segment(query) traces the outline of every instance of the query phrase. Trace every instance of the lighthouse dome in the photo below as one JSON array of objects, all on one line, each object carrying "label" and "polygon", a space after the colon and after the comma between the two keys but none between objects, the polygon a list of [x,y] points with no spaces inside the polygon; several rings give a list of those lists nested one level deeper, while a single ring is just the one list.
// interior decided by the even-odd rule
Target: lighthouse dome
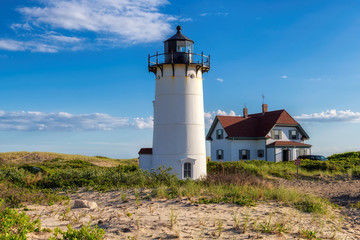
[{"label": "lighthouse dome", "polygon": [[194,41],[182,34],[181,30],[182,30],[181,26],[177,26],[177,33],[165,41],[164,41],[165,43],[169,41],[174,41],[178,40],[183,41],[189,41],[193,43],[194,43]]}]

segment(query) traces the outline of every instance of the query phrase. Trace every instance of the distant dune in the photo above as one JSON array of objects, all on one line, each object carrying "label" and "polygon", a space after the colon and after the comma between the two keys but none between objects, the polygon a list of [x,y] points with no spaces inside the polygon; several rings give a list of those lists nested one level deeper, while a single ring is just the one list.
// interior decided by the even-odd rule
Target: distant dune
[{"label": "distant dune", "polygon": [[16,164],[36,163],[55,159],[72,160],[80,160],[87,161],[99,166],[110,167],[119,166],[117,165],[122,164],[137,163],[138,162],[137,158],[129,159],[116,159],[99,156],[93,156],[95,157],[81,155],[65,154],[60,153],[44,152],[30,152],[22,151],[20,152],[10,152],[0,153],[0,163],[11,164]]}]

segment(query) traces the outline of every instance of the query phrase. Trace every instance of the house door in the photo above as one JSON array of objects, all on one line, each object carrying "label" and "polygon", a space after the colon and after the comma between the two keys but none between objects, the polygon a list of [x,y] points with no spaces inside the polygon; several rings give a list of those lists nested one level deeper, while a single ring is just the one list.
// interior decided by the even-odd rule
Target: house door
[{"label": "house door", "polygon": [[283,159],[281,159],[285,162],[289,161],[290,159],[290,150],[283,150]]}]

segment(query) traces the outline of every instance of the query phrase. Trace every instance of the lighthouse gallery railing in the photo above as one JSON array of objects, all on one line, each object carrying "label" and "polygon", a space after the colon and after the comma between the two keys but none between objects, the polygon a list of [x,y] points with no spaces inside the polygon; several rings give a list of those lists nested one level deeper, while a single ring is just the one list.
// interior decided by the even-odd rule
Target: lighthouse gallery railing
[{"label": "lighthouse gallery railing", "polygon": [[173,52],[171,53],[160,53],[162,54],[157,53],[153,55],[152,56],[148,55],[148,65],[149,71],[153,71],[157,66],[164,64],[195,64],[199,66],[201,66],[202,70],[207,72],[210,68],[210,55],[208,56],[204,55],[203,53],[199,54],[195,53],[177,52]]}]

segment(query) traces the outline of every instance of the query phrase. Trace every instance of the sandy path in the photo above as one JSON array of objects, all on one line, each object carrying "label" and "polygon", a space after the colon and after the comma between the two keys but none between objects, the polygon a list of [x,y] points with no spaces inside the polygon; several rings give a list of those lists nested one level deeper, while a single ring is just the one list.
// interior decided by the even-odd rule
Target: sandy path
[{"label": "sandy path", "polygon": [[283,186],[288,187],[294,188],[302,191],[302,192],[314,194],[328,199],[341,207],[341,212],[345,217],[345,223],[343,229],[351,231],[359,234],[356,239],[360,239],[360,208],[351,207],[351,204],[355,204],[360,202],[360,179],[344,180],[330,180],[308,181],[298,181],[294,180],[290,181],[281,179],[278,179],[278,184]]},{"label": "sandy path", "polygon": [[[33,217],[41,217],[42,227],[52,229],[59,227],[65,230],[68,223],[77,228],[89,222],[93,225],[97,224],[106,231],[106,239],[271,239],[302,239],[300,234],[302,230],[316,231],[316,237],[331,239],[358,239],[359,232],[343,221],[338,210],[326,216],[302,213],[290,207],[279,204],[275,202],[258,203],[256,207],[241,207],[231,204],[195,204],[185,198],[173,200],[142,200],[136,201],[134,192],[113,191],[105,193],[93,192],[80,192],[72,194],[70,203],[66,205],[43,206],[35,205],[27,206],[31,211],[26,212]],[[95,201],[100,207],[93,210],[83,208],[79,209],[71,209],[74,199]],[[32,234],[29,239],[46,239],[50,236],[49,232],[39,234]]]}]

